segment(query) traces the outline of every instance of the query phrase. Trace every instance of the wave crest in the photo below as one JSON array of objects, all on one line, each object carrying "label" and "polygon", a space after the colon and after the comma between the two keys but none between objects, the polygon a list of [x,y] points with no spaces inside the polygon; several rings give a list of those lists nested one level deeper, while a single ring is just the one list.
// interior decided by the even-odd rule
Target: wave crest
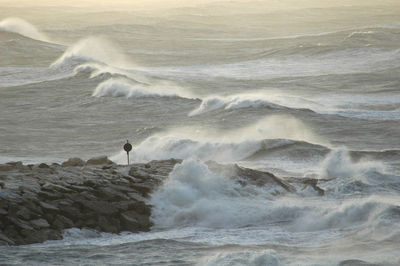
[{"label": "wave crest", "polygon": [[225,97],[216,96],[203,99],[201,105],[196,109],[190,112],[188,116],[194,116],[206,113],[215,110],[223,108],[226,110],[230,110],[251,107],[255,108],[262,107],[267,107],[275,109],[285,108],[277,104],[271,102],[270,99],[260,94],[242,94],[240,95],[236,95]]},{"label": "wave crest", "polygon": [[186,98],[191,95],[183,88],[176,86],[169,85],[165,84],[152,84],[134,83],[126,79],[111,78],[99,84],[93,92],[92,96],[97,97],[141,97],[151,96],[166,97],[177,97]]},{"label": "wave crest", "polygon": [[49,42],[49,38],[43,33],[38,30],[35,26],[28,22],[20,18],[14,17],[10,17],[0,21],[0,30],[16,33],[32,39],[38,40],[46,42]]},{"label": "wave crest", "polygon": [[126,67],[133,64],[130,64],[123,53],[119,51],[116,45],[108,40],[100,37],[88,37],[90,38],[83,39],[74,44],[67,49],[62,56],[52,63],[50,67],[57,68],[64,68],[75,67],[80,64],[87,62],[95,62],[100,64],[121,67]]}]

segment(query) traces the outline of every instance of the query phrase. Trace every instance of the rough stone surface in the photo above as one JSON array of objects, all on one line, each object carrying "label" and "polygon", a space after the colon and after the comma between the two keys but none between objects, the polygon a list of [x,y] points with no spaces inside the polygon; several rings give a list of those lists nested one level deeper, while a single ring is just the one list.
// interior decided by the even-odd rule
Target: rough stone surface
[{"label": "rough stone surface", "polygon": [[[89,228],[114,233],[125,231],[137,232],[150,230],[150,221],[151,207],[148,203],[148,198],[144,197],[157,187],[173,168],[177,161],[151,162],[153,172],[148,174],[148,179],[140,179],[129,175],[130,166],[118,166],[114,164],[106,157],[96,157],[85,162],[78,158],[72,158],[62,164],[42,164],[26,166],[19,162],[13,162],[6,164],[0,164],[0,245],[18,245],[36,243],[54,239],[60,239],[62,235],[62,230],[74,227],[83,228]],[[142,169],[147,169],[144,164],[136,164],[135,167]],[[162,166],[158,172],[157,166]]]},{"label": "rough stone surface", "polygon": [[71,167],[84,166],[85,164],[85,163],[82,159],[78,158],[71,158],[61,164],[62,167]]},{"label": "rough stone surface", "polygon": [[99,156],[101,157],[97,157],[89,159],[86,163],[88,165],[105,165],[112,164],[114,163],[105,156]]},{"label": "rough stone surface", "polygon": [[30,221],[30,222],[33,226],[35,228],[39,229],[43,228],[47,228],[50,227],[49,222],[48,224],[47,220],[40,218],[42,219],[38,219]]}]

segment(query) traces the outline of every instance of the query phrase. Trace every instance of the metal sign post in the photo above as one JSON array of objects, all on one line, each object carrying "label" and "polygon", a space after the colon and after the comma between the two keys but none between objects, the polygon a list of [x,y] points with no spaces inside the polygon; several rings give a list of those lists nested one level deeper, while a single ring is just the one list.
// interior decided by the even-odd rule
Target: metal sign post
[{"label": "metal sign post", "polygon": [[132,145],[130,144],[128,140],[127,139],[126,145],[125,143],[123,147],[124,149],[127,153],[127,159],[128,165],[130,164],[129,157],[129,153],[132,149]]}]

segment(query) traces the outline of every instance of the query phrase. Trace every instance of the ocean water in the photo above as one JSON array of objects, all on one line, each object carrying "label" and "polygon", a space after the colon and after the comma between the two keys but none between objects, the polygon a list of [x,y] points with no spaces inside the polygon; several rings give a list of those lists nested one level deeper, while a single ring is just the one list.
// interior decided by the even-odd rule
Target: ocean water
[{"label": "ocean water", "polygon": [[[238,2],[211,3],[156,10],[62,6],[26,7],[4,4],[0,14],[0,163],[19,160],[25,163],[61,162],[71,157],[89,158],[105,154],[118,164],[126,164],[126,158],[122,146],[128,138],[133,145],[131,160],[137,162],[175,158],[183,159],[160,188],[151,195],[153,228],[151,232],[115,235],[74,228],[65,231],[63,240],[18,247],[0,247],[0,264],[19,265],[96,265],[100,264],[161,265],[399,265],[400,229],[400,4],[395,1],[341,3],[315,6],[309,5],[284,8],[266,1]],[[327,192],[321,197],[310,189],[299,187],[296,194],[283,193],[276,187],[242,186],[226,176],[212,172],[205,163],[210,160],[271,172],[282,178],[310,178],[329,179],[318,185]]]}]

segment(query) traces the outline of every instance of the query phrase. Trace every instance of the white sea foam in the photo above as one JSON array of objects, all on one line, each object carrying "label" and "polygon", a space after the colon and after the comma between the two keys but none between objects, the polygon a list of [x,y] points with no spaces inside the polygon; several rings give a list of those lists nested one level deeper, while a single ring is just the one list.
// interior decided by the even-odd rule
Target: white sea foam
[{"label": "white sea foam", "polygon": [[252,226],[266,226],[270,224],[281,223],[291,231],[315,231],[366,225],[379,218],[384,210],[390,208],[396,204],[394,200],[376,197],[362,198],[348,198],[340,201],[336,199],[316,197],[304,198],[300,201],[297,196],[287,197],[283,196],[279,197],[274,195],[280,189],[284,196],[284,190],[278,186],[257,187],[252,185],[243,186],[226,176],[212,172],[205,164],[195,160],[185,160],[180,164],[176,165],[168,178],[159,189],[152,194],[151,201],[153,208],[151,218],[157,228],[170,228],[192,226],[197,226],[215,228],[234,228]]},{"label": "white sea foam", "polygon": [[231,180],[227,177],[218,175],[211,172],[206,165],[194,160],[186,160],[181,164],[176,166],[160,189],[153,193],[151,200],[153,207],[152,214],[152,218],[156,226],[163,227],[188,226],[198,225],[203,226],[221,228],[238,227],[252,224],[255,225],[261,223],[267,216],[264,210],[268,204],[267,194],[257,192],[257,188],[244,189],[237,183]]},{"label": "white sea foam", "polygon": [[49,38],[43,33],[38,30],[35,26],[23,19],[15,17],[10,17],[0,21],[0,30],[17,33],[24,36],[29,38],[46,42],[49,42]]},{"label": "white sea foam", "polygon": [[353,162],[347,149],[343,148],[338,148],[327,155],[326,159],[322,162],[320,176],[324,178],[330,178],[351,179],[355,180],[357,179],[361,179],[365,181],[365,177],[369,175],[368,174],[376,172],[385,172],[385,168],[383,164],[375,161],[366,161]]},{"label": "white sea foam", "polygon": [[173,97],[190,98],[191,94],[183,88],[166,82],[165,83],[159,82],[161,83],[152,84],[134,83],[126,79],[119,78],[111,78],[99,84],[94,91],[92,96],[99,97],[132,97],[158,96],[161,97]]},{"label": "white sea foam", "polygon": [[272,250],[268,251],[258,252],[243,251],[239,252],[221,252],[215,253],[200,260],[197,265],[218,266],[238,265],[259,266],[265,265],[272,266],[277,266],[281,265],[276,253]]},{"label": "white sea foam", "polygon": [[332,151],[320,165],[319,177],[331,179],[331,181],[325,183],[321,183],[320,186],[326,191],[328,195],[335,195],[337,196],[350,195],[375,191],[391,191],[396,188],[396,184],[398,181],[398,176],[389,174],[387,171],[386,167],[382,162],[365,159],[355,162],[351,158],[347,149],[341,148]]}]

